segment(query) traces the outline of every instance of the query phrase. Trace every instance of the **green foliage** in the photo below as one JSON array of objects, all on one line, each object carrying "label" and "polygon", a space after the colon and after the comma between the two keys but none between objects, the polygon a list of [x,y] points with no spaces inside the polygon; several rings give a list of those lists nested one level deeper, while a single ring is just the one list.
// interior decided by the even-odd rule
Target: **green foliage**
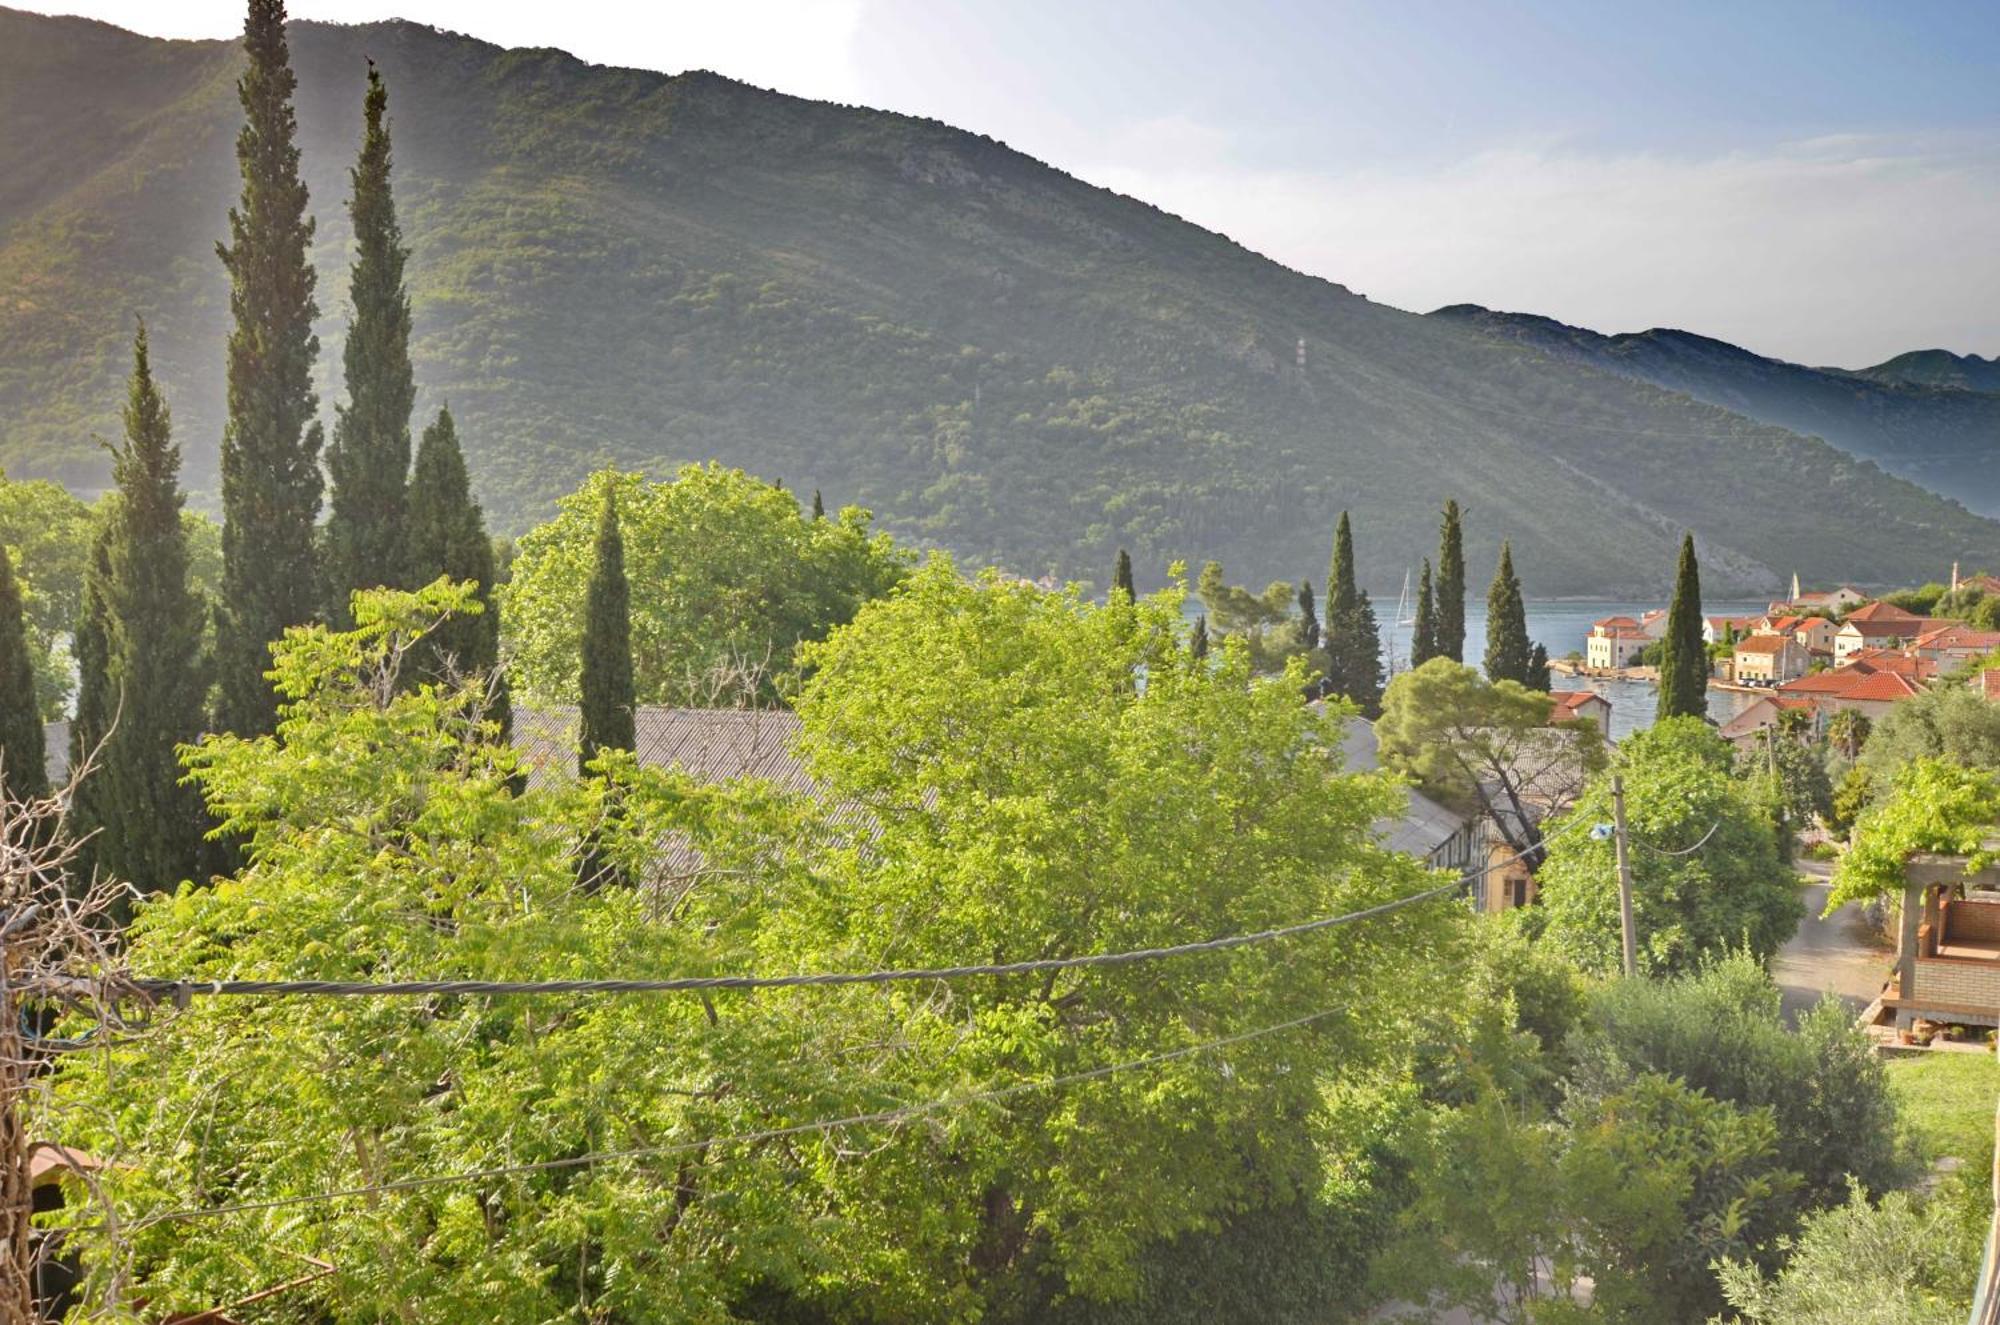
[{"label": "green foliage", "polygon": [[10,556],[22,601],[28,651],[35,672],[38,708],[44,720],[59,719],[67,710],[74,686],[70,668],[73,653],[65,644],[82,611],[85,575],[94,526],[90,509],[57,484],[45,481],[19,481],[0,476],[0,544]]},{"label": "green foliage", "polygon": [[410,458],[410,419],[416,392],[410,357],[411,307],[403,273],[408,253],[402,241],[391,186],[391,142],[385,118],[387,94],[379,72],[370,61],[360,156],[351,173],[350,215],[356,240],[350,290],[352,320],[342,353],[348,402],[339,407],[326,461],[329,478],[329,514],[324,534],[330,618],[345,622],[354,589],[399,583],[406,567],[405,519]]},{"label": "green foliage", "polygon": [[[1206,562],[1197,581],[1196,595],[1207,611],[1204,619],[1214,618],[1213,639],[1238,639],[1246,650],[1255,671],[1260,674],[1282,673],[1296,660],[1305,661],[1312,650],[1306,639],[1306,621],[1291,615],[1295,598],[1293,586],[1283,581],[1272,582],[1260,595],[1227,583],[1220,562]],[[1205,639],[1212,633],[1204,626]]]},{"label": "green foliage", "polygon": [[44,732],[37,699],[34,670],[26,634],[21,593],[5,548],[0,546],[0,773],[7,796],[18,800],[37,799],[47,794],[48,786],[44,756]]},{"label": "green foliage", "polygon": [[1572,1101],[1594,1101],[1624,1090],[1644,1074],[1661,1074],[1744,1109],[1769,1109],[1777,1129],[1777,1153],[1784,1167],[1801,1175],[1800,1197],[1808,1207],[1840,1202],[1851,1178],[1880,1191],[1907,1177],[1897,1151],[1896,1106],[1880,1061],[1842,1003],[1830,997],[1803,1015],[1795,1031],[1787,1027],[1773,979],[1749,955],[1736,952],[1677,979],[1620,979],[1593,992],[1582,1027],[1567,1045],[1575,1066],[1568,1085]]},{"label": "green foliage", "polygon": [[603,490],[591,572],[586,592],[580,668],[580,717],[579,766],[586,772],[605,750],[632,751],[635,747],[636,698],[634,689],[630,592],[625,564],[615,485],[605,484]]},{"label": "green foliage", "polygon": [[1455,498],[1447,501],[1443,511],[1437,572],[1435,640],[1438,655],[1457,663],[1464,662],[1466,568],[1461,510]]},{"label": "green foliage", "polygon": [[1702,636],[1701,588],[1693,534],[1684,535],[1673,596],[1670,604],[1666,636],[1662,637],[1656,717],[1662,720],[1677,717],[1705,718],[1707,714],[1707,686],[1709,674],[1709,654]]},{"label": "green foliage", "polygon": [[1924,852],[1968,856],[1970,871],[1980,868],[1992,858],[1985,846],[2000,826],[2000,776],[1991,770],[1965,767],[1943,759],[1921,758],[1903,767],[1894,777],[1889,794],[1866,811],[1855,824],[1853,845],[1837,866],[1827,906],[1828,912],[1847,902],[1899,893],[1904,884],[1904,865],[1911,853]]},{"label": "green foliage", "polygon": [[[1761,961],[1794,932],[1800,912],[1795,876],[1780,863],[1771,827],[1751,788],[1731,777],[1733,749],[1699,718],[1669,719],[1627,739],[1618,749],[1617,768],[1624,780],[1629,830],[1636,843],[1630,853],[1639,969],[1656,975],[1688,971],[1727,951],[1744,947]],[[1613,844],[1577,830],[1577,825],[1611,821],[1609,774],[1597,778],[1562,820],[1549,825],[1549,856],[1538,875],[1547,939],[1587,971],[1610,975],[1620,966],[1620,926]],[[1690,855],[1665,855],[1697,847]]]},{"label": "green foliage", "polygon": [[1522,588],[1513,566],[1510,543],[1503,543],[1494,579],[1489,589],[1487,611],[1487,637],[1484,661],[1484,671],[1491,681],[1510,681],[1526,685],[1530,671],[1531,645],[1527,632]]},{"label": "green foliage", "polygon": [[427,584],[439,577],[476,583],[480,613],[453,615],[425,638],[427,661],[418,663],[418,674],[435,678],[454,668],[463,673],[487,673],[499,663],[499,617],[493,601],[499,577],[494,543],[487,534],[482,510],[473,495],[450,411],[442,409],[433,423],[424,430],[409,483],[406,553],[410,583]]},{"label": "green foliage", "polygon": [[1528,664],[1523,683],[1526,689],[1546,694],[1550,692],[1553,686],[1549,655],[1545,646],[1537,641],[1530,650]]},{"label": "green foliage", "polygon": [[79,724],[103,747],[89,794],[89,817],[98,830],[87,846],[93,863],[111,877],[145,890],[168,889],[195,875],[207,825],[197,791],[184,783],[178,748],[202,734],[208,685],[203,654],[204,604],[190,583],[190,557],[179,482],[180,450],[172,439],[168,408],[152,377],[146,332],[142,324],[136,339],[125,420],[126,438],[115,458],[117,497],[107,511],[102,580],[93,586],[93,603],[99,615],[90,627],[103,635],[90,646],[91,665],[103,668],[90,684],[115,721],[108,733],[98,726],[102,712]]},{"label": "green foliage", "polygon": [[871,533],[869,513],[850,506],[828,521],[803,519],[791,495],[739,472],[712,465],[686,467],[669,483],[650,484],[637,475],[604,475],[565,499],[558,517],[523,537],[511,579],[500,596],[511,670],[523,695],[534,703],[573,703],[577,700],[584,600],[604,491],[616,490],[630,585],[634,676],[638,703],[703,703],[711,697],[710,679],[721,668],[763,669],[765,698],[789,691],[798,678],[796,647],[851,619],[862,604],[887,592],[905,575],[909,558],[884,535]]},{"label": "green foliage", "polygon": [[[1123,591],[1128,601],[1136,601],[1137,595],[1130,556],[1126,549],[1120,548],[1114,568],[1112,587],[1114,591]],[[823,511],[818,511],[817,506],[815,519],[823,517]]]},{"label": "green foliage", "polygon": [[2000,706],[1984,700],[1961,685],[1936,685],[1891,707],[1874,725],[1862,747],[1859,765],[1881,791],[1886,791],[1903,769],[1923,758],[1935,758],[1970,767],[2000,771]]},{"label": "green foliage", "polygon": [[1382,667],[1379,628],[1367,594],[1357,587],[1354,546],[1348,513],[1343,510],[1338,523],[1327,583],[1326,621],[1323,636],[1326,691],[1351,701],[1366,716],[1372,718],[1379,712],[1382,693]]},{"label": "green foliage", "polygon": [[1781,833],[1779,844],[1781,856],[1788,847],[1792,835],[1834,814],[1834,794],[1824,748],[1806,743],[1786,733],[1782,728],[1766,731],[1760,739],[1737,753],[1736,770],[1739,780],[1754,788],[1770,814],[1775,830]]},{"label": "green foliage", "polygon": [[[970,1321],[1044,1284],[1090,1303],[1172,1291],[1176,1263],[1263,1275],[1280,1243],[1269,1230],[1304,1204],[1329,1215],[1287,1235],[1294,1247],[1365,1246],[1365,1188],[1341,1186],[1355,1119],[1328,1083],[1379,1080],[1409,1009],[1437,997],[1459,912],[1442,903],[1301,940],[1292,951],[1236,950],[1181,965],[924,986],[597,1000],[205,1000],[157,1016],[151,1033],[63,1059],[52,1089],[65,1138],[107,1159],[104,1187],[125,1217],[116,1234],[85,1206],[71,1216],[93,1306],[122,1268],[155,1313],[197,1309],[294,1274],[299,1254],[337,1257],[344,1271],[301,1291],[287,1307],[337,1323],[392,1318],[413,1300],[440,1323],[584,1318],[715,1323],[754,1298],[799,1319]],[[474,604],[471,584],[360,595],[354,632],[294,631],[276,658],[285,714],[272,737],[212,737],[193,754],[193,774],[248,861],[237,878],[142,904],[129,935],[134,968],[242,976],[531,978],[629,971],[834,970],[1031,953],[1089,953],[1250,929],[1380,902],[1428,884],[1420,865],[1372,845],[1369,825],[1401,804],[1387,779],[1339,771],[1338,722],[1297,703],[1302,674],[1256,681],[1238,644],[1186,664],[1175,594],[1108,609],[994,578],[968,585],[938,561],[814,649],[799,750],[826,799],[801,801],[755,782],[713,788],[607,756],[622,815],[602,820],[603,782],[561,780],[515,792],[513,755],[476,722],[477,696],[452,686],[398,684],[394,665],[441,616]],[[637,877],[669,834],[699,849],[711,866],[665,916],[648,888],[577,891],[573,857],[595,836]],[[147,1215],[663,1144],[687,1150],[182,1222]],[[1226,1059],[1200,1052],[987,1106],[944,1107],[973,1091],[1127,1063],[1330,1009],[1342,1013],[1230,1046]],[[858,1124],[771,1145],[722,1140],[763,1128],[912,1105],[930,1111],[915,1125]],[[1339,1260],[1253,1295],[1296,1320],[1340,1289]],[[1348,973],[1395,962],[1417,978],[1358,985]]]},{"label": "green foliage", "polygon": [[1773,1276],[1743,1262],[1727,1261],[1717,1270],[1732,1316],[1748,1325],[1960,1325],[1972,1305],[1972,1279],[1983,1252],[1982,1239],[1962,1225],[1943,1201],[1925,1201],[1907,1192],[1890,1191],[1875,1205],[1858,1186],[1846,1203],[1809,1216],[1798,1236],[1787,1243],[1784,1268]]},{"label": "green foliage", "polygon": [[230,237],[216,249],[231,279],[229,306],[233,321],[226,352],[227,411],[221,453],[224,570],[221,619],[216,648],[220,694],[217,720],[219,728],[250,735],[269,731],[276,721],[276,699],[266,678],[272,645],[288,627],[313,619],[320,597],[314,526],[321,500],[320,430],[312,374],[319,343],[313,330],[315,273],[308,256],[314,229],[300,172],[293,98],[296,78],[290,64],[283,0],[250,0],[243,41],[248,60],[237,86],[243,119],[236,146],[243,193],[229,217]]},{"label": "green foliage", "polygon": [[1443,652],[1439,638],[1439,612],[1434,590],[1431,563],[1428,557],[1423,562],[1413,623],[1409,663],[1412,668],[1418,667],[1433,657],[1442,656]]}]

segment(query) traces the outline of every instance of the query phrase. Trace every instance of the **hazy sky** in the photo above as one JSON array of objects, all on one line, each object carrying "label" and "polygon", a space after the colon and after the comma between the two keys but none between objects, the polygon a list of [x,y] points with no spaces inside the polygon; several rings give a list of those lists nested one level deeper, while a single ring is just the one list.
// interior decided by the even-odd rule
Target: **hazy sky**
[{"label": "hazy sky", "polygon": [[[2000,354],[2000,5],[1966,2],[1601,4],[1600,0],[1174,3],[1170,0],[752,0],[707,4],[563,0],[293,0],[293,17],[347,21],[401,16],[510,45],[554,45],[594,61],[676,71],[700,66],[788,92],[915,113],[988,134],[1090,180],[1132,194],[1385,302],[1421,311],[1460,300],[1537,312],[1610,331],[1677,325],[1806,362],[1860,366],[1915,347]],[[26,0],[31,7],[82,12],[156,35],[220,36],[241,25],[237,0]]]}]

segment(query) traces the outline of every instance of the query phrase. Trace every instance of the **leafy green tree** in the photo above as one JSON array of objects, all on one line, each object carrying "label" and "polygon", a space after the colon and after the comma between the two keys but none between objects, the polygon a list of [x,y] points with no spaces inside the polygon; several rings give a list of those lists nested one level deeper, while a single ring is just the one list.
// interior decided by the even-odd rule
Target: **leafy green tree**
[{"label": "leafy green tree", "polygon": [[1114,591],[1123,591],[1128,601],[1136,601],[1137,595],[1130,556],[1126,549],[1120,548],[1117,555],[1112,585]]},{"label": "leafy green tree", "polygon": [[1661,641],[1662,649],[1657,696],[1657,718],[1706,717],[1709,658],[1703,634],[1699,572],[1691,533],[1685,535],[1681,549],[1675,589],[1669,609],[1666,633]]},{"label": "leafy green tree", "polygon": [[1372,717],[1380,710],[1383,680],[1379,628],[1367,594],[1357,587],[1351,525],[1348,513],[1343,511],[1338,522],[1328,580],[1323,646],[1326,662],[1326,689],[1353,702],[1365,716]]},{"label": "leafy green tree", "polygon": [[[927,986],[609,999],[199,999],[99,1053],[65,1055],[50,1086],[69,1140],[106,1160],[104,1191],[124,1217],[115,1233],[90,1205],[59,1216],[87,1274],[86,1310],[118,1288],[162,1314],[199,1310],[298,1274],[297,1255],[343,1256],[358,1269],[316,1282],[297,1304],[334,1323],[395,1318],[414,1299],[441,1325],[593,1317],[641,1324],[728,1319],[749,1299],[790,1303],[801,1320],[968,1320],[1017,1300],[1027,1279],[1081,1302],[1130,1300],[1177,1240],[1243,1222],[1242,1239],[1335,1188],[1350,1127],[1334,1086],[1393,1072],[1408,1011],[1444,991],[1413,954],[1449,950],[1458,912],[1441,903],[1177,968],[1121,967]],[[273,736],[205,740],[191,767],[223,828],[245,842],[245,867],[228,885],[142,902],[128,938],[132,966],[202,976],[546,978],[632,971],[836,970],[1015,954],[1085,954],[1258,928],[1403,897],[1431,883],[1417,862],[1375,846],[1368,826],[1402,803],[1388,779],[1338,770],[1337,722],[1297,702],[1304,671],[1258,681],[1240,645],[1221,646],[1205,668],[1178,661],[1179,604],[1166,594],[1119,612],[995,579],[968,585],[940,561],[815,648],[798,747],[822,799],[749,780],[717,787],[609,754],[604,777],[626,800],[606,848],[631,870],[682,880],[671,917],[645,888],[576,891],[573,855],[599,826],[597,782],[556,778],[514,793],[515,756],[478,724],[463,692],[398,684],[393,672],[423,632],[473,600],[469,583],[360,595],[354,632],[298,631],[275,657],[287,709]],[[908,1122],[853,1123],[760,1143],[752,1132],[904,1109]],[[669,839],[699,851],[708,866],[692,882],[656,857]],[[190,1221],[149,1215],[293,1199],[281,1213],[240,1209]],[[388,1180],[421,1181],[375,1201],[324,1195]],[[1396,982],[1353,983],[1350,972],[1396,961],[1412,969]],[[1061,1089],[1038,1084],[1081,1071],[1100,1075]],[[455,1174],[545,1164],[468,1182]],[[1006,1088],[1004,1109],[969,1099]]]},{"label": "leafy green tree", "polygon": [[1849,761],[1858,759],[1872,732],[1872,720],[1857,709],[1841,709],[1829,718],[1826,731],[1826,739],[1830,748]]},{"label": "leafy green tree", "polygon": [[1986,701],[1963,686],[1940,684],[1898,703],[1881,716],[1867,735],[1858,764],[1879,789],[1888,789],[1902,769],[1923,758],[1940,758],[1970,767],[2000,770],[2000,706]]},{"label": "leafy green tree", "polygon": [[391,142],[386,118],[386,86],[370,60],[360,156],[352,171],[350,208],[356,248],[351,278],[352,320],[343,353],[348,403],[339,407],[325,462],[331,479],[325,545],[330,619],[346,622],[354,589],[397,583],[405,565],[404,525],[411,454],[409,425],[416,391],[409,350],[412,311],[403,272],[407,254],[397,219],[391,185]]},{"label": "leafy green tree", "polygon": [[1904,885],[1904,864],[1913,851],[1967,856],[1975,868],[1987,859],[1986,843],[2000,819],[2000,775],[1989,769],[1967,767],[1941,758],[1920,758],[1898,770],[1888,793],[1861,815],[1853,831],[1853,843],[1837,864],[1827,906],[1828,913],[1849,902],[1897,894]]},{"label": "leafy green tree", "polygon": [[871,534],[869,513],[850,506],[826,521],[802,520],[794,498],[737,470],[691,464],[666,483],[649,483],[637,475],[600,476],[562,501],[557,518],[524,536],[511,578],[499,597],[511,675],[524,698],[545,705],[577,702],[582,603],[594,560],[594,540],[605,485],[616,488],[630,581],[635,685],[639,703],[709,703],[712,675],[721,669],[752,669],[764,672],[763,700],[789,692],[799,678],[796,647],[853,618],[860,605],[889,591],[907,573],[908,557],[884,534]]},{"label": "leafy green tree", "polygon": [[1812,1215],[1789,1245],[1783,1268],[1772,1275],[1755,1263],[1727,1259],[1716,1269],[1729,1309],[1746,1325],[1960,1325],[1972,1306],[1972,1273],[1984,1252],[1979,1239],[1954,1220],[1942,1201],[1926,1201],[1906,1191],[1888,1191],[1877,1205],[1858,1185],[1845,1203]]},{"label": "leafy green tree", "polygon": [[34,670],[26,634],[21,593],[5,548],[0,546],[0,781],[9,797],[16,799],[37,799],[48,794],[44,731],[36,693]]},{"label": "leafy green tree", "polygon": [[270,646],[289,627],[312,619],[320,598],[314,527],[321,501],[320,434],[311,374],[319,343],[313,332],[315,274],[308,255],[314,231],[299,165],[293,98],[296,80],[290,65],[282,0],[250,0],[244,35],[247,66],[237,85],[245,120],[236,141],[243,193],[229,217],[230,239],[216,249],[231,277],[231,319],[226,361],[227,413],[221,452],[221,495],[224,514],[222,616],[218,633],[219,728],[249,734],[268,732],[276,721],[276,698],[265,675],[271,665]]},{"label": "leafy green tree", "polygon": [[[1677,717],[1628,738],[1619,747],[1615,769],[1624,778],[1627,822],[1634,844],[1628,856],[1632,873],[1639,970],[1665,975],[1695,969],[1704,961],[1740,947],[1762,961],[1793,933],[1800,914],[1796,878],[1779,860],[1771,828],[1751,789],[1732,777],[1733,748],[1700,719]],[[1611,975],[1621,965],[1619,902],[1612,844],[1578,829],[1612,820],[1609,772],[1595,779],[1563,821],[1549,824],[1548,858],[1538,876],[1546,940],[1587,971]]]},{"label": "leafy green tree", "polygon": [[71,669],[74,654],[71,633],[82,609],[84,585],[96,523],[89,507],[58,484],[43,480],[17,481],[0,476],[0,546],[9,552],[21,596],[29,651],[35,673],[39,710],[45,722],[65,716],[75,685]]},{"label": "leafy green tree", "polygon": [[1427,557],[1423,562],[1410,648],[1410,667],[1415,668],[1434,657],[1443,656],[1438,636],[1438,610],[1434,598],[1431,563]]},{"label": "leafy green tree", "polygon": [[1532,648],[1527,632],[1524,600],[1520,583],[1513,566],[1510,542],[1503,542],[1500,557],[1488,596],[1486,649],[1483,662],[1487,677],[1493,681],[1512,681],[1524,685],[1528,682]]},{"label": "leafy green tree", "polygon": [[[494,599],[498,575],[493,541],[487,534],[480,505],[472,495],[467,470],[449,409],[441,409],[435,421],[424,430],[410,481],[406,554],[411,583],[429,583],[440,576],[475,583],[480,612],[449,617],[425,640],[418,675],[435,678],[453,670],[466,675],[489,675],[498,667],[500,622]],[[504,676],[496,681],[493,717],[505,731],[510,725]]]},{"label": "leafy green tree", "polygon": [[1833,813],[1833,789],[1823,750],[1774,729],[1737,754],[1737,774],[1739,779],[1757,786],[1770,803],[1775,822],[1781,821],[1785,826],[1786,837]]},{"label": "leafy green tree", "polygon": [[1293,614],[1295,587],[1283,581],[1274,581],[1260,595],[1226,582],[1221,562],[1206,561],[1197,580],[1196,595],[1215,624],[1211,635],[1217,639],[1238,638],[1246,649],[1256,672],[1263,675],[1283,672],[1295,659],[1304,660],[1309,651],[1304,641],[1303,622]]},{"label": "leafy green tree", "polygon": [[1438,799],[1485,818],[1512,853],[1540,866],[1544,819],[1566,809],[1604,762],[1604,744],[1595,724],[1587,721],[1551,728],[1549,699],[1512,681],[1488,682],[1476,670],[1439,657],[1390,681],[1376,728],[1381,761]]},{"label": "leafy green tree", "polygon": [[1898,1148],[1895,1107],[1881,1062],[1843,1004],[1831,997],[1803,1014],[1795,1031],[1785,1023],[1778,986],[1757,961],[1739,950],[1677,978],[1616,980],[1592,991],[1577,1029],[1566,1046],[1573,1065],[1567,1085],[1571,1101],[1594,1101],[1619,1093],[1645,1073],[1669,1076],[1714,1098],[1748,1109],[1769,1108],[1776,1124],[1780,1162],[1801,1177],[1800,1200],[1809,1208],[1844,1200],[1851,1179],[1880,1190],[1907,1178]]},{"label": "leafy green tree", "polygon": [[197,791],[184,783],[178,748],[197,739],[203,730],[207,683],[203,654],[204,609],[189,577],[190,559],[179,477],[181,452],[172,438],[169,410],[152,376],[144,325],[137,334],[124,419],[126,438],[113,457],[118,499],[108,509],[103,582],[98,590],[102,640],[89,648],[103,675],[92,678],[94,725],[104,720],[101,705],[108,701],[115,723],[104,738],[91,798],[97,836],[90,844],[93,863],[110,875],[145,890],[167,889],[195,875],[207,826]]},{"label": "leafy green tree", "polygon": [[1553,689],[1550,661],[1546,648],[1539,641],[1531,647],[1524,685],[1530,690],[1547,694]]},{"label": "leafy green tree", "polygon": [[606,750],[632,751],[636,746],[636,699],[633,676],[630,592],[626,572],[615,485],[604,484],[593,567],[587,590],[581,651],[579,764],[586,770]]},{"label": "leafy green tree", "polygon": [[1457,663],[1464,660],[1466,577],[1461,510],[1456,499],[1446,501],[1440,534],[1440,549],[1437,567],[1435,639],[1438,655]]}]

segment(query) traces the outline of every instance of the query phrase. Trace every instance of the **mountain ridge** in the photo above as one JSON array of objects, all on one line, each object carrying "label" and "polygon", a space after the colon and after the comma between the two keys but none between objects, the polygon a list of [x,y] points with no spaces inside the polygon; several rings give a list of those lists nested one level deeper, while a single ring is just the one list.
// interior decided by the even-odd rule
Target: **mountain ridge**
[{"label": "mountain ridge", "polygon": [[[1437,506],[1454,494],[1468,503],[1475,577],[1509,536],[1531,592],[1576,595],[1658,591],[1669,578],[1681,529],[1694,528],[1715,590],[1766,591],[1799,570],[1881,583],[1933,576],[1932,563],[2000,564],[2000,527],[1827,446],[1614,372],[1394,309],[980,136],[930,120],[801,100],[703,73],[671,76],[585,64],[559,52],[513,50],[401,21],[355,27],[293,23],[301,145],[319,227],[321,410],[330,415],[344,318],[347,227],[343,209],[366,54],[388,78],[399,204],[410,246],[421,413],[449,401],[495,525],[518,530],[591,469],[607,463],[659,472],[707,456],[875,508],[885,528],[980,561],[1101,581],[1117,547],[1131,547],[1144,583],[1158,583],[1168,560],[1221,557],[1233,579],[1320,577],[1337,511],[1354,508],[1363,581],[1390,586],[1434,546]],[[234,43],[165,42],[0,8],[0,118],[36,128],[0,144],[0,291],[0,418],[0,464],[90,488],[104,473],[89,433],[113,434],[132,313],[146,315],[195,490],[213,489],[227,290],[212,250],[234,193]],[[1819,492],[1820,513],[1796,509],[1799,484]]]}]

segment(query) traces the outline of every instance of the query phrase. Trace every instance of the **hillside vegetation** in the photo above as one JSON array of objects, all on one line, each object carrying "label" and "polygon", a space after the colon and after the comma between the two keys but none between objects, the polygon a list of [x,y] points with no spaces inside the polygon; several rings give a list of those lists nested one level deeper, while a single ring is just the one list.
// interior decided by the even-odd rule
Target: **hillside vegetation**
[{"label": "hillside vegetation", "polygon": [[1537,315],[1499,312],[1471,304],[1439,308],[1432,316],[1525,344],[1560,358],[1617,373],[1828,442],[1988,515],[2000,514],[2000,395],[1985,394],[2000,378],[2000,365],[1938,351],[1913,352],[1862,372],[1807,367],[1762,356],[1726,342],[1671,328],[1609,336]]},{"label": "hillside vegetation", "polygon": [[[2000,564],[2000,527],[1830,446],[1617,374],[1375,304],[1333,283],[1299,274],[1135,200],[1092,187],[985,138],[909,117],[798,100],[698,73],[675,77],[590,66],[555,51],[511,51],[407,23],[293,26],[302,146],[319,229],[322,412],[333,412],[349,237],[344,204],[368,56],[386,74],[415,306],[419,417],[448,400],[496,530],[517,533],[596,467],[666,472],[708,457],[878,512],[882,528],[983,561],[1104,581],[1117,547],[1131,548],[1142,587],[1160,581],[1169,560],[1220,558],[1243,581],[1321,574],[1337,511],[1354,509],[1361,581],[1391,586],[1432,547],[1442,499],[1468,501],[1468,558],[1481,581],[1506,535],[1530,593],[1619,593],[1663,586],[1683,527],[1696,529],[1711,591],[1762,591],[1801,571],[1882,583],[1927,579],[1952,559]],[[213,501],[227,288],[213,249],[233,194],[234,44],[143,39],[96,22],[0,13],[0,250],[0,462],[12,474],[99,488],[132,316],[146,316],[199,506]]]}]

